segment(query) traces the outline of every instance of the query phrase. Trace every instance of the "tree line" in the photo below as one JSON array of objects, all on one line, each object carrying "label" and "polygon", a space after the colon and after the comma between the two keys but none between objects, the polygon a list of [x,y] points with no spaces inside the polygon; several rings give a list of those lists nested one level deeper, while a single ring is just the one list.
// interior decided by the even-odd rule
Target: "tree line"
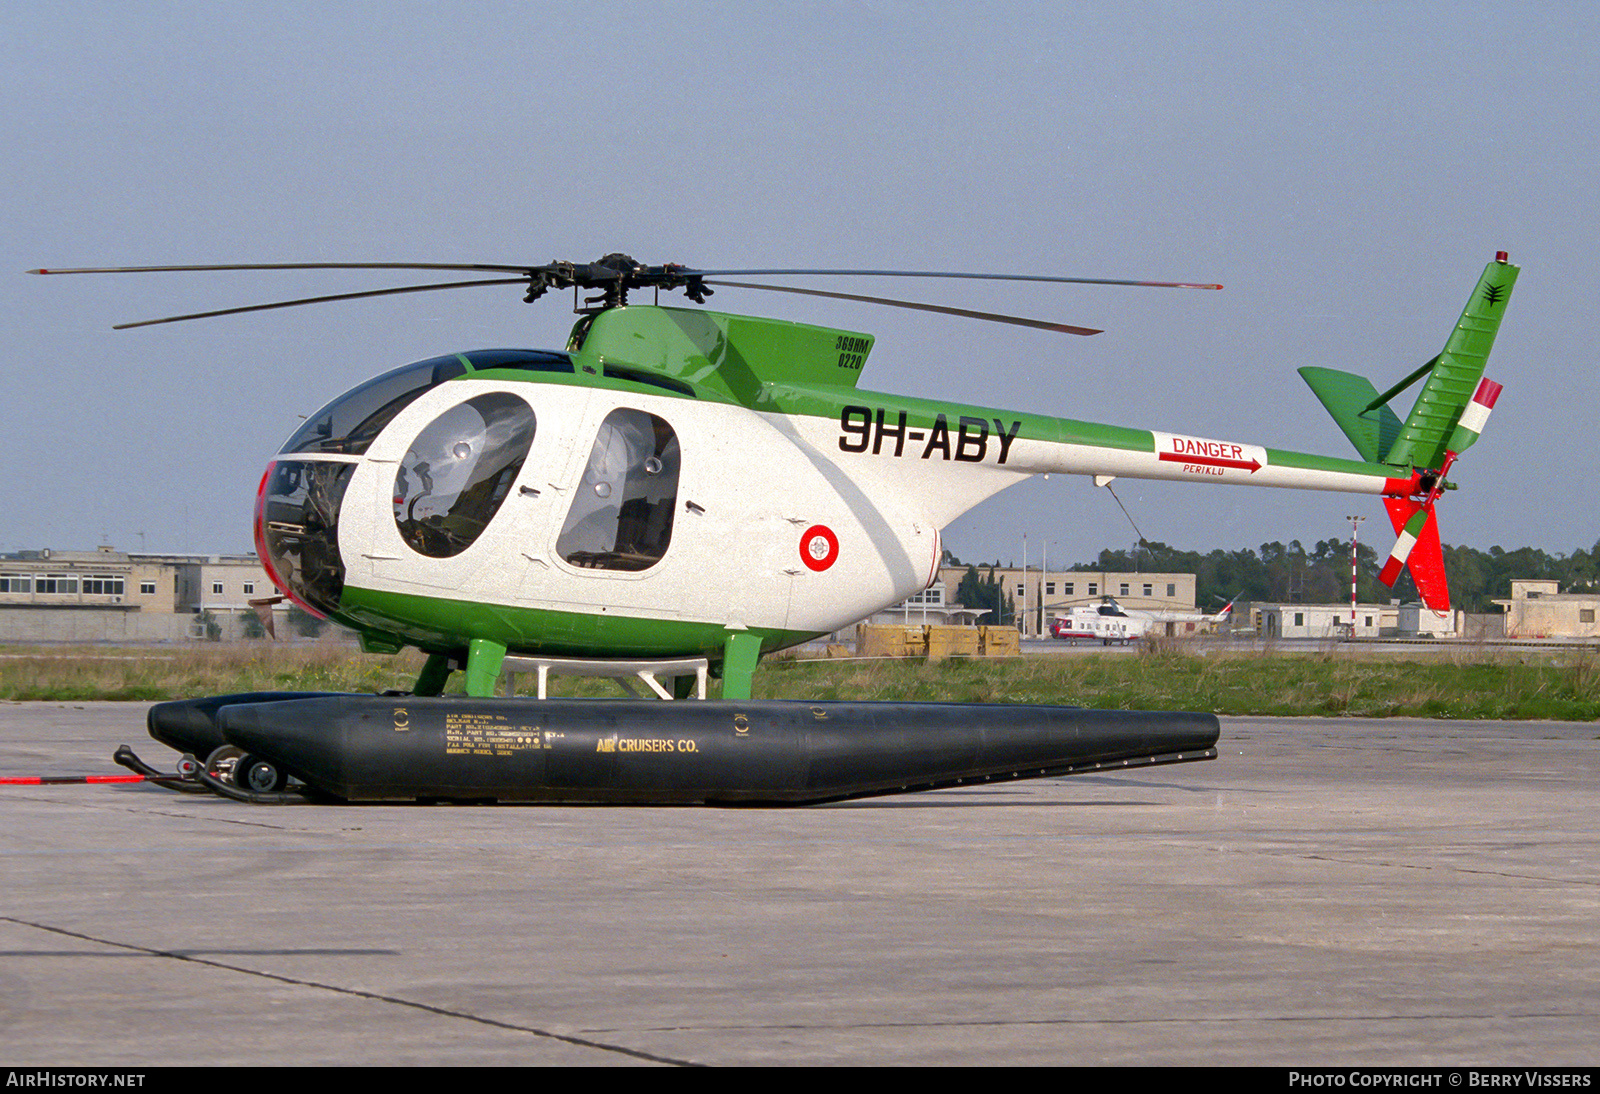
[{"label": "tree line", "polygon": [[[1214,549],[1207,554],[1142,539],[1135,548],[1102,549],[1094,560],[1062,568],[1076,572],[1167,572],[1196,574],[1196,607],[1211,611],[1237,595],[1246,600],[1286,603],[1343,603],[1349,600],[1351,583],[1350,541],[1321,540],[1308,550],[1300,541],[1262,543],[1259,551]],[[1453,607],[1476,613],[1497,611],[1491,601],[1509,598],[1512,579],[1555,580],[1563,592],[1600,592],[1600,542],[1562,555],[1531,547],[1479,549],[1467,546],[1442,547]],[[1387,555],[1362,542],[1357,551],[1357,596],[1363,603],[1384,603],[1393,598],[1412,602],[1419,597],[1408,572],[1390,590],[1377,580]],[[953,599],[968,607],[989,608],[1009,619],[1013,614],[1008,597],[993,575],[998,563],[969,565]],[[946,565],[961,566],[961,561],[947,552]]]}]

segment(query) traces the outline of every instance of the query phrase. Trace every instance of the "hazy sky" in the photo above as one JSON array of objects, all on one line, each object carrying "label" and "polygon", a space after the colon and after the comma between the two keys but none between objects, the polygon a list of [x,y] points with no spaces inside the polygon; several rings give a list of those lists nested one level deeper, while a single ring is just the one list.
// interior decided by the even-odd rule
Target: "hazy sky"
[{"label": "hazy sky", "polygon": [[[1500,248],[1524,268],[1488,373],[1507,385],[1484,439],[1462,460],[1440,514],[1445,542],[1571,550],[1596,542],[1595,230],[1600,219],[1600,7],[1590,4],[908,4],[321,3],[7,5],[0,45],[5,161],[0,307],[7,353],[0,547],[248,551],[250,506],[265,462],[304,415],[363,379],[408,361],[479,346],[561,347],[571,320],[560,294],[527,308],[514,288],[400,297],[112,333],[112,322],[392,283],[372,276],[309,273],[36,278],[26,267],[255,261],[586,261],[618,249],[651,263],[970,269],[1225,282],[1225,292],[864,282],[835,286],[1105,327],[1089,340],[858,305],[722,290],[713,305],[876,333],[862,387],[1347,456],[1353,453],[1294,369],[1312,363],[1357,370],[1383,388],[1437,353],[1485,262]],[[1115,485],[1147,537],[1199,549],[1346,536],[1345,513],[1366,513],[1365,535],[1390,539],[1376,498],[1126,481]],[[1017,486],[952,525],[945,543],[963,558],[1019,556],[1022,536],[1064,562],[1134,537],[1111,498],[1084,479],[1058,476]]]}]

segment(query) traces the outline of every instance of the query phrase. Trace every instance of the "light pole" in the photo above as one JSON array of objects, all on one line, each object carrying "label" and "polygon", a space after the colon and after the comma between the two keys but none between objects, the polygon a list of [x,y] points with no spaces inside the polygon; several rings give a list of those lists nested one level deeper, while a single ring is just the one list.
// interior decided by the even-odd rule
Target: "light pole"
[{"label": "light pole", "polygon": [[1019,613],[1020,630],[1022,638],[1027,638],[1028,612],[1028,607],[1026,583],[1027,579],[1027,537],[1025,532],[1022,538],[1022,553],[1023,557],[1021,581],[1021,601]]},{"label": "light pole", "polygon": [[1352,522],[1351,575],[1351,636],[1354,637],[1357,608],[1357,584],[1358,572],[1357,568],[1358,554],[1357,549],[1359,524],[1366,518],[1362,516],[1346,516]]},{"label": "light pole", "polygon": [[1048,574],[1048,540],[1041,545],[1041,573],[1039,587],[1038,606],[1039,610],[1037,636],[1042,638],[1045,632],[1045,599]]}]

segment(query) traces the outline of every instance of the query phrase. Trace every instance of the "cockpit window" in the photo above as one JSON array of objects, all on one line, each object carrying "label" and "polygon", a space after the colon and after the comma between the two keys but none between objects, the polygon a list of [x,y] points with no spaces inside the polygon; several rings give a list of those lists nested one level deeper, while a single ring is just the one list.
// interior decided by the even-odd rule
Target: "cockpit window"
[{"label": "cockpit window", "polygon": [[387,424],[402,410],[426,390],[466,373],[466,366],[458,356],[450,355],[407,365],[375,378],[334,400],[315,414],[289,438],[279,453],[320,453],[363,454]]},{"label": "cockpit window", "polygon": [[679,447],[674,431],[664,419],[642,411],[622,407],[608,414],[601,424],[587,465],[557,543],[557,551],[569,564],[587,568],[632,571],[648,569],[662,558],[670,541],[679,473]]},{"label": "cockpit window", "polygon": [[402,538],[417,552],[435,558],[452,557],[466,550],[480,535],[506,498],[528,454],[535,432],[535,414],[525,400],[505,392],[490,392],[467,400],[442,413],[422,430],[406,452],[393,483],[393,513]]},{"label": "cockpit window", "polygon": [[258,531],[273,572],[305,603],[325,615],[337,611],[346,573],[338,545],[338,520],[342,499],[356,466],[351,462],[276,460],[271,466],[258,509]]}]

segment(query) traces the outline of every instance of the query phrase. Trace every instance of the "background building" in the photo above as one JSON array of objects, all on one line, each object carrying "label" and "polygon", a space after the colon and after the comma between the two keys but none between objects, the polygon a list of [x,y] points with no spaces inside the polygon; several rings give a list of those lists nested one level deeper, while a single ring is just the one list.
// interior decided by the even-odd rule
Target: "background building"
[{"label": "background building", "polygon": [[1376,638],[1397,632],[1400,607],[1396,605],[1357,604],[1352,627],[1351,604],[1265,604],[1252,606],[1259,611],[1262,637],[1292,639]]},{"label": "background building", "polygon": [[[1042,571],[1036,568],[974,566],[985,581],[992,574],[1011,601],[1016,616],[1005,619],[1022,618],[1024,635],[1047,634],[1050,619],[1072,607],[1096,604],[1109,595],[1124,608],[1156,612],[1195,612],[1196,576],[1190,573],[1123,573],[1103,571]],[[951,588],[958,587],[967,570],[966,565],[940,569],[940,582]],[[985,619],[986,624],[1002,621]]]},{"label": "background building", "polygon": [[1493,601],[1505,612],[1505,636],[1509,638],[1600,638],[1600,625],[1596,622],[1600,604],[1600,593],[1561,594],[1556,580],[1512,580],[1510,599]]},{"label": "background building", "polygon": [[968,608],[948,600],[948,589],[941,579],[925,590],[897,604],[874,613],[861,622],[876,625],[960,625],[969,626],[992,621],[983,618],[991,613],[985,609]]},{"label": "background building", "polygon": [[[94,551],[32,550],[0,556],[0,641],[171,641],[191,639],[244,637],[256,631],[259,622],[248,600],[275,596],[277,591],[255,555],[192,555],[125,553],[104,545]],[[274,606],[274,629],[281,633],[289,606],[285,600]]]}]

